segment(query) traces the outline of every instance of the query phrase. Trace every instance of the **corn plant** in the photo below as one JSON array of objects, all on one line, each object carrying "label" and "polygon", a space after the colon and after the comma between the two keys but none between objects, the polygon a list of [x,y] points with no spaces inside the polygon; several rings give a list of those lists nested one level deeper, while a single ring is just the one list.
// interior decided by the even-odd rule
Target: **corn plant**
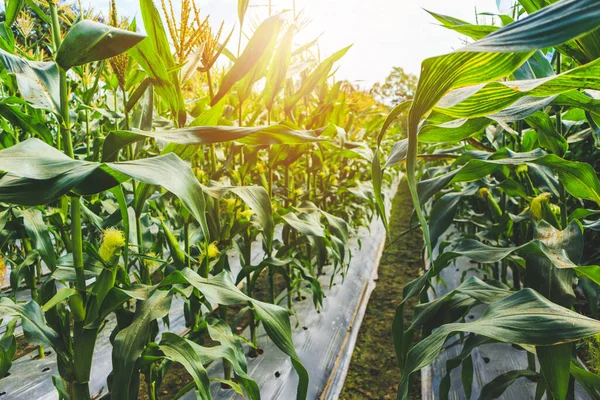
[{"label": "corn plant", "polygon": [[[1,341],[0,376],[5,376],[15,351],[14,327],[19,319],[28,343],[39,346],[40,358],[48,347],[56,352],[59,375],[52,380],[62,399],[89,399],[90,370],[99,333],[111,322],[112,372],[106,377],[110,397],[122,399],[137,398],[142,384],[151,399],[157,398],[173,363],[181,364],[190,374],[193,382],[180,390],[194,389],[198,397],[209,400],[211,378],[254,400],[260,398],[258,386],[248,375],[243,343],[248,341],[250,358],[261,355],[257,332],[260,323],[273,342],[289,357],[299,377],[297,398],[306,398],[309,376],[293,346],[290,321],[295,303],[309,296],[318,311],[325,293],[318,276],[345,274],[350,256],[346,245],[353,230],[368,223],[375,207],[368,181],[372,156],[368,134],[380,126],[382,108],[369,95],[331,77],[335,65],[349,49],[345,48],[319,61],[311,43],[294,49],[293,40],[303,21],[285,21],[285,15],[273,15],[250,29],[245,15],[249,2],[239,2],[238,18],[250,40],[234,54],[226,48],[232,33],[216,29],[191,0],[182,3],[182,15],[174,16],[170,2],[161,2],[164,20],[152,0],[140,0],[141,21],[119,19],[116,2],[112,1],[107,25],[96,21],[96,14],[50,3],[9,1],[7,6],[7,21],[0,26],[1,83],[0,226],[2,257],[11,267],[11,292],[0,299],[0,316],[11,320]],[[186,321],[186,332],[169,332],[169,314],[181,311]],[[47,24],[51,30],[34,45],[27,24]],[[243,269],[234,277],[227,255],[236,251]],[[222,361],[224,377],[208,377],[207,365]],[[247,317],[250,341],[232,332]],[[32,296],[30,302],[17,301],[16,292],[27,288]],[[252,261],[258,239],[263,257],[258,264]],[[173,298],[183,298],[183,310],[174,310]],[[215,62],[221,56],[232,60],[224,69]],[[137,33],[141,22],[147,35]]]},{"label": "corn plant", "polygon": [[[513,15],[501,15],[502,26],[475,25],[433,12],[429,13],[444,26],[469,36],[474,41],[458,51],[424,61],[414,99],[395,107],[380,133],[382,138],[390,121],[404,111],[408,112],[408,137],[396,143],[383,168],[406,161],[407,176],[416,213],[424,236],[429,266],[419,278],[407,285],[394,325],[394,344],[403,375],[397,398],[407,398],[410,375],[433,362],[450,336],[464,333],[461,356],[451,362],[454,368],[471,361],[470,352],[476,347],[494,340],[516,344],[528,351],[529,369],[508,372],[482,387],[481,398],[495,398],[520,376],[536,380],[538,394],[558,399],[574,398],[574,379],[595,399],[598,395],[597,376],[585,369],[575,353],[580,339],[599,334],[598,314],[585,316],[573,309],[576,296],[574,288],[583,288],[588,298],[600,282],[595,257],[584,251],[584,233],[593,233],[594,222],[586,220],[597,213],[600,183],[595,170],[596,138],[597,47],[599,3],[592,1],[533,2],[522,0],[515,6]],[[444,296],[419,306],[409,327],[403,324],[403,302],[424,292],[444,268],[461,255],[478,263],[487,282],[472,276]],[[462,322],[471,308],[480,304],[489,305],[481,317],[473,322]],[[448,398],[450,372],[440,386],[440,398]],[[381,179],[382,169],[378,158],[374,159],[374,180]],[[412,335],[421,330],[426,336],[411,348]],[[419,173],[417,159],[435,160]],[[444,235],[455,220],[458,233]],[[471,387],[464,385],[465,396],[471,396]],[[435,258],[433,250],[436,245],[441,249]]]}]

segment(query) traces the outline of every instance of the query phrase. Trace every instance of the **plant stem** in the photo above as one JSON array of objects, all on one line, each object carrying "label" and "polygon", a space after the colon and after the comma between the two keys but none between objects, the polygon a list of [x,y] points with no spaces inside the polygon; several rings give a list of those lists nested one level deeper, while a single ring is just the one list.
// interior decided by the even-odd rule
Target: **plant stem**
[{"label": "plant stem", "polygon": [[[187,223],[184,223],[184,246],[186,254],[190,254],[191,253],[190,249],[189,232],[189,223],[185,222]],[[186,265],[189,269],[191,266],[191,262],[189,257],[186,257]]]},{"label": "plant stem", "polygon": [[[567,212],[568,214],[566,199],[566,191],[563,184],[561,182],[559,185],[560,195],[561,225],[561,229],[566,229],[568,223],[568,219]],[[562,136],[562,118],[560,106],[556,114],[556,128],[559,134]],[[557,65],[556,66],[557,74],[561,74],[561,56],[560,52],[557,52],[556,61]]]},{"label": "plant stem", "polygon": [[214,97],[214,94],[213,89],[211,76],[210,69],[208,69],[206,70],[207,78],[207,82],[209,89],[209,95],[211,102]]},{"label": "plant stem", "polygon": [[[225,380],[231,380],[232,376],[232,366],[230,362],[226,359],[224,357],[222,360],[223,363],[224,377]],[[220,319],[227,323],[228,311],[228,309],[226,305],[220,305],[219,307]],[[222,383],[221,387],[223,388],[228,388],[230,386],[226,385],[225,384],[226,387],[224,387]]]},{"label": "plant stem", "polygon": [[[85,299],[85,282],[83,266],[82,234],[80,201],[78,196],[71,197],[71,229],[72,249],[74,266],[76,273],[76,287],[83,299]],[[63,68],[59,67],[60,108],[62,120],[61,129],[61,135],[63,140],[64,150],[67,156],[74,159],[74,154],[70,126],[70,121],[68,99],[68,87],[67,83],[66,72]],[[53,36],[55,48],[59,48],[61,43],[60,28],[57,10],[52,1],[50,1],[50,8],[52,23]]]},{"label": "plant stem", "polygon": [[[138,249],[138,253],[143,254],[144,252],[143,239],[141,221],[141,215],[136,215],[136,230]],[[150,275],[148,266],[144,262],[141,258],[139,261],[140,271],[140,276],[142,280],[142,283],[147,284],[151,283]]]},{"label": "plant stem", "polygon": [[[76,274],[76,281],[75,286],[81,298],[83,304],[86,304],[86,286],[83,265],[83,246],[80,196],[73,196],[70,201],[71,205],[71,238],[72,244],[73,264]],[[68,89],[66,71],[59,66],[60,113],[62,118],[62,123],[60,129],[63,142],[64,151],[66,155],[73,159],[74,155],[71,133],[68,98]],[[89,375],[82,382],[81,378],[71,382],[68,389],[71,396],[71,400],[89,400],[90,396],[88,383]],[[51,0],[49,6],[51,16],[53,40],[55,49],[55,56],[60,47],[61,41],[61,37],[60,26],[56,4]],[[74,328],[75,341],[76,343],[81,331],[82,321],[75,321]],[[77,366],[77,360],[73,360],[74,366]],[[89,361],[91,364],[91,356]]]},{"label": "plant stem", "polygon": [[408,185],[413,203],[424,237],[428,259],[429,263],[433,263],[433,252],[428,224],[420,204],[417,188],[416,175],[416,166],[418,145],[417,140],[417,127],[415,121],[409,121],[409,133],[408,148],[406,166],[406,172]]},{"label": "plant stem", "polygon": [[122,86],[123,102],[123,108],[125,124],[125,129],[128,130],[130,129],[130,124],[129,113],[127,109],[127,93],[126,89]]},{"label": "plant stem", "polygon": [[82,251],[83,243],[82,236],[81,213],[81,208],[80,199],[78,196],[71,199],[71,218],[72,222],[71,229],[72,244],[73,250],[73,260],[76,273],[76,287],[85,303],[85,296],[86,288],[83,265],[83,249]]}]

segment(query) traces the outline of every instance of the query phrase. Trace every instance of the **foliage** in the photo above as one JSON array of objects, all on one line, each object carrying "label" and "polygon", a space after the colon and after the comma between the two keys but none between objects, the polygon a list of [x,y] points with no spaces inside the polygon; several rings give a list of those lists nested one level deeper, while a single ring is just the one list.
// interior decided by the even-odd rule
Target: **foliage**
[{"label": "foliage", "polygon": [[[271,16],[251,31],[249,23],[238,34],[250,38],[237,57],[226,47],[231,33],[214,30],[192,2],[185,2],[178,23],[169,2],[162,2],[166,25],[152,0],[140,0],[140,20],[119,19],[114,1],[107,26],[93,13],[54,3],[9,0],[7,20],[0,27],[0,85],[0,246],[3,261],[10,266],[11,291],[0,298],[0,316],[8,328],[0,343],[0,378],[10,367],[16,344],[13,328],[19,322],[28,342],[37,346],[41,358],[45,347],[53,347],[60,375],[52,379],[61,398],[89,399],[90,373],[96,341],[108,318],[117,322],[111,336],[113,372],[107,379],[108,395],[121,399],[137,398],[142,381],[150,398],[158,398],[164,378],[173,363],[181,364],[193,378],[197,397],[210,399],[210,380],[218,379],[249,398],[260,399],[258,385],[248,375],[242,344],[248,340],[236,334],[239,321],[248,321],[250,356],[259,355],[258,328],[261,324],[270,338],[289,358],[299,377],[297,398],[305,399],[310,378],[291,341],[295,297],[309,296],[318,311],[322,306],[325,282],[346,272],[350,257],[349,236],[373,217],[375,206],[370,178],[373,139],[382,122],[383,107],[369,93],[330,78],[347,47],[320,61],[313,58],[315,42],[301,47],[293,46],[301,21],[287,21],[284,14]],[[185,332],[158,332],[159,319],[167,326],[175,295],[184,299]],[[223,377],[208,376],[207,365],[223,362]],[[254,242],[262,242],[262,260],[253,263]],[[239,1],[238,18],[243,24],[249,2]],[[240,259],[241,271],[233,271],[228,262],[232,253]],[[232,63],[215,64],[220,55],[227,55]],[[26,291],[31,299],[23,303],[20,291]],[[267,287],[268,293],[257,293],[259,287]]]},{"label": "foliage", "polygon": [[[597,174],[597,91],[600,85],[596,75],[599,3],[591,0],[539,1],[520,0],[513,16],[500,16],[504,27],[475,25],[447,16],[430,13],[447,28],[469,36],[474,42],[455,52],[425,60],[413,100],[395,107],[380,133],[382,138],[390,122],[409,107],[407,138],[397,141],[383,168],[405,160],[413,204],[425,239],[428,269],[405,288],[394,326],[395,349],[403,375],[397,398],[406,398],[411,374],[432,362],[448,338],[465,331],[473,334],[461,341],[464,355],[454,361],[453,368],[472,362],[468,353],[491,340],[519,344],[540,362],[538,368],[532,361],[528,369],[504,373],[484,386],[480,398],[497,398],[517,379],[526,375],[537,382],[537,395],[557,399],[573,398],[573,380],[577,380],[594,399],[598,396],[598,376],[582,368],[576,356],[574,343],[599,333],[596,293],[600,280],[597,253],[586,251],[597,236],[595,232],[600,183]],[[404,302],[424,292],[444,269],[460,256],[469,258],[479,265],[473,272],[492,277],[488,282],[465,276],[461,285],[438,299],[420,304],[409,326],[402,324]],[[482,316],[473,322],[463,322],[470,309],[481,304],[488,306]],[[411,339],[416,331],[423,331],[425,337],[411,348]],[[589,306],[572,310],[579,294]],[[383,174],[379,160],[374,161],[374,176]],[[440,396],[446,399],[450,382],[444,383]],[[419,165],[419,158],[429,161]]]}]

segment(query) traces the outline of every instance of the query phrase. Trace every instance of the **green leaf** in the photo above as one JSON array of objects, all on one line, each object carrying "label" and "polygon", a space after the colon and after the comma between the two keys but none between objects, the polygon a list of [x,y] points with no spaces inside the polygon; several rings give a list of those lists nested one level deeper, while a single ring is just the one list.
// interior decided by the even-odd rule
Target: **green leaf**
[{"label": "green leaf", "polygon": [[40,307],[33,299],[24,305],[15,303],[7,297],[0,297],[0,318],[7,316],[21,317],[23,330],[28,343],[35,345],[41,345],[53,347],[55,351],[60,352],[64,350],[64,344],[58,334],[51,328],[47,325]]},{"label": "green leaf", "polygon": [[62,68],[67,70],[74,66],[82,65],[87,63],[107,59],[123,53],[137,44],[145,38],[145,35],[134,32],[119,29],[90,20],[83,20],[70,28],[61,44],[56,56],[56,63]]},{"label": "green leaf", "polygon": [[132,143],[148,138],[153,138],[179,145],[202,145],[234,141],[250,145],[301,144],[327,140],[317,137],[316,131],[304,130],[296,130],[282,124],[269,126],[247,127],[219,126],[190,126],[183,128],[165,130],[149,131],[138,130],[110,132],[105,140],[103,151],[104,160],[113,158],[120,149]]},{"label": "green leaf", "polygon": [[554,154],[547,154],[539,149],[526,153],[517,153],[504,149],[496,153],[486,160],[478,159],[471,160],[456,172],[451,182],[466,182],[478,180],[483,178],[507,165],[519,165],[529,163],[538,165],[548,167],[556,173],[568,192],[573,196],[582,199],[590,200],[600,204],[600,182],[593,168],[588,164],[583,162],[571,161],[565,160]]},{"label": "green leaf", "polygon": [[[439,385],[439,392],[440,400],[449,400],[449,393],[451,386],[451,372],[463,364],[464,361],[470,359],[472,364],[471,352],[477,347],[483,344],[491,343],[495,342],[491,339],[477,335],[471,335],[466,338],[462,350],[458,357],[450,359],[446,362],[446,372]],[[470,400],[472,387],[465,387],[465,395]],[[470,371],[472,376],[472,371]]]},{"label": "green leaf", "polygon": [[571,342],[600,333],[600,322],[586,317],[550,302],[531,289],[525,288],[510,296],[491,304],[485,311],[480,319],[469,323],[455,323],[443,325],[429,336],[413,347],[409,352],[404,370],[406,371],[400,383],[398,395],[399,399],[407,399],[409,374],[430,364],[440,352],[448,336],[460,332],[470,332],[504,342],[538,346],[547,346]]},{"label": "green leaf", "polygon": [[304,81],[299,91],[288,97],[286,97],[285,106],[286,113],[289,113],[296,104],[303,98],[312,92],[316,87],[327,79],[334,64],[345,55],[351,46],[349,46],[338,51],[330,56],[317,66],[308,76]]},{"label": "green leaf", "polygon": [[451,193],[445,194],[434,203],[430,213],[430,222],[429,226],[431,234],[431,241],[433,246],[437,245],[438,240],[445,232],[447,230],[454,220],[454,215],[463,196],[472,195],[476,192],[472,190],[467,193]]},{"label": "green leaf", "polygon": [[5,21],[8,26],[11,26],[15,22],[18,15],[23,8],[25,4],[25,0],[8,0],[6,4],[5,11]]},{"label": "green leaf", "polygon": [[600,376],[578,366],[571,362],[570,365],[570,372],[573,376],[592,397],[592,399],[596,400],[600,398]]},{"label": "green leaf", "polygon": [[84,195],[97,193],[109,189],[130,178],[152,185],[160,186],[176,195],[187,208],[198,222],[207,237],[208,229],[206,222],[204,198],[200,184],[188,165],[175,155],[171,154],[150,158],[117,163],[99,163],[75,160],[37,139],[29,139],[14,146],[0,151],[0,169],[9,173],[0,179],[0,201],[29,205],[40,205],[50,202],[71,191]]},{"label": "green leaf", "polygon": [[478,134],[484,130],[491,122],[488,118],[482,118],[468,119],[464,118],[447,122],[440,124],[429,124],[425,125],[420,129],[418,139],[420,142],[429,143],[446,143],[457,142],[468,138]]},{"label": "green leaf", "polygon": [[405,160],[408,152],[408,139],[402,139],[394,144],[390,153],[383,168],[386,168],[400,163]]},{"label": "green leaf", "polygon": [[514,370],[501,374],[485,385],[482,389],[480,395],[479,400],[491,400],[500,398],[507,388],[513,384],[517,380],[523,378],[537,378],[539,374],[534,371],[527,369],[522,370]]},{"label": "green leaf", "polygon": [[256,214],[260,222],[263,229],[263,238],[265,246],[269,255],[272,249],[274,233],[274,225],[273,214],[270,197],[264,187],[260,186],[225,186],[213,184],[207,187],[203,186],[203,190],[208,194],[215,198],[220,198],[229,192],[233,193],[242,199]]},{"label": "green leaf", "polygon": [[377,142],[378,146],[380,145],[383,138],[385,134],[391,125],[396,119],[400,115],[411,107],[412,103],[412,100],[409,100],[399,104],[392,109],[386,118],[384,122],[378,135]]},{"label": "green leaf", "polygon": [[230,274],[226,271],[206,279],[201,277],[195,272],[187,268],[180,272],[176,271],[169,274],[160,285],[167,285],[188,282],[202,293],[211,304],[229,305],[244,302],[249,302],[262,322],[266,332],[277,347],[290,357],[293,366],[299,376],[297,399],[306,399],[309,380],[308,372],[302,364],[294,348],[288,311],[281,307],[268,303],[264,303],[249,297],[239,290],[232,281]]},{"label": "green leaf", "polygon": [[387,232],[389,230],[386,212],[384,205],[383,197],[382,193],[383,179],[383,171],[380,165],[379,156],[379,151],[376,151],[373,158],[372,165],[372,179],[374,195],[378,214],[382,221]]},{"label": "green leaf", "polygon": [[525,119],[526,122],[537,130],[539,143],[544,148],[561,157],[565,154],[568,148],[567,140],[556,130],[556,126],[547,114],[543,112],[536,112]]},{"label": "green leaf", "polygon": [[550,390],[554,399],[559,400],[565,400],[568,392],[570,373],[570,362],[572,354],[573,343],[566,343],[553,346],[540,346],[536,348],[536,352],[541,368],[541,372]]},{"label": "green leaf", "polygon": [[453,17],[440,14],[427,10],[426,11],[446,28],[450,29],[476,40],[479,40],[500,29],[498,26],[480,25],[474,25],[462,20]]},{"label": "green leaf", "polygon": [[221,100],[237,82],[244,78],[257,63],[272,41],[277,35],[280,29],[282,22],[280,15],[275,15],[266,19],[256,30],[243,52],[231,68],[225,75],[222,80],[217,93],[211,101],[211,106],[213,106]]},{"label": "green leaf", "polygon": [[287,74],[291,58],[293,39],[296,27],[290,26],[284,35],[279,45],[267,72],[265,88],[263,93],[267,109],[271,110],[276,97],[281,90],[283,88],[287,78]]},{"label": "green leaf", "polygon": [[125,400],[133,400],[132,395],[130,392],[132,387],[131,383],[134,376],[136,364],[148,342],[151,329],[151,322],[164,317],[169,313],[172,297],[171,292],[162,290],[155,290],[148,300],[138,303],[132,323],[127,327],[118,332],[115,337],[112,352],[113,374],[113,380],[111,388],[111,395],[113,397]]},{"label": "green leaf", "polygon": [[[462,309],[458,316],[451,312],[459,306],[464,304],[471,306],[477,303],[485,304],[489,304],[502,299],[512,294],[508,288],[502,287],[495,282],[487,283],[476,277],[469,277],[455,289],[450,291],[446,294],[430,302],[421,304],[416,307],[413,320],[408,330],[415,330],[426,325],[436,327],[447,321],[452,322],[460,318],[466,309]],[[445,314],[453,314],[450,317]],[[473,301],[465,301],[468,299]]]},{"label": "green leaf", "polygon": [[17,104],[14,103],[22,102],[15,98],[8,98],[0,102],[0,115],[16,127],[33,136],[35,135],[39,137],[47,143],[52,143],[53,141],[52,135],[46,124],[42,120],[38,115],[23,112],[22,108]]},{"label": "green leaf", "polygon": [[196,352],[190,341],[175,334],[168,332],[163,332],[159,347],[168,359],[183,365],[187,371],[193,378],[199,393],[199,397],[204,400],[212,399],[210,392],[210,382],[208,374],[202,363],[202,361]]},{"label": "green leaf", "polygon": [[54,296],[43,305],[42,310],[44,313],[55,307],[56,305],[74,295],[78,294],[77,290],[73,288],[63,288],[57,292]]},{"label": "green leaf", "polygon": [[[587,64],[567,71],[561,74],[539,79],[535,79],[523,81],[512,81],[496,82],[456,89],[445,95],[435,107],[436,111],[456,118],[489,116],[508,107],[518,101],[540,101],[541,98],[570,93],[582,89],[600,89],[600,83],[595,78],[600,70],[600,59]],[[591,103],[583,100],[581,94],[577,97],[573,97],[569,103],[580,102],[584,105]],[[570,100],[564,97],[559,100]]]},{"label": "green leaf", "polygon": [[44,221],[42,213],[39,209],[32,209],[34,208],[20,211],[17,215],[22,218],[26,232],[33,242],[34,248],[37,250],[49,269],[52,271],[56,268],[56,255],[49,231],[48,227]]},{"label": "green leaf", "polygon": [[187,118],[182,89],[179,79],[179,73],[160,15],[152,0],[140,0],[140,8],[144,24],[148,37],[128,52],[132,58],[138,63],[148,76],[157,93],[169,106],[172,118],[179,126],[183,126]]},{"label": "green leaf", "polygon": [[558,45],[587,33],[600,25],[600,3],[594,0],[568,0],[557,2],[516,22],[510,24],[480,40],[465,47],[466,51],[489,52],[519,52],[546,48]]},{"label": "green leaf", "polygon": [[232,333],[231,329],[225,321],[219,320],[215,320],[208,323],[208,329],[210,337],[221,344],[220,349],[222,350],[224,358],[231,362],[234,371],[251,400],[260,400],[260,391],[256,382],[247,375],[247,362],[240,338]]}]

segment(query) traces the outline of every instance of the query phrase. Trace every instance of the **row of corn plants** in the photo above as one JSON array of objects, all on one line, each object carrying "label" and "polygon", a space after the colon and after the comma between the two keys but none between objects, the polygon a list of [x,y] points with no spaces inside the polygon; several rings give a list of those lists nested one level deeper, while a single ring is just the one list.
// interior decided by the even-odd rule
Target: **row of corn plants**
[{"label": "row of corn plants", "polygon": [[[600,3],[593,0],[518,0],[509,15],[495,16],[502,26],[467,23],[459,19],[429,12],[442,26],[470,37],[466,46],[454,52],[423,61],[415,98],[396,107],[381,130],[380,141],[385,135],[388,122],[402,115],[408,119],[408,136],[395,144],[384,165],[377,156],[373,162],[374,182],[380,179],[386,167],[405,161],[416,216],[426,242],[424,274],[407,285],[393,325],[394,345],[402,375],[397,398],[408,398],[409,383],[414,374],[434,361],[448,338],[457,336],[461,355],[447,362],[448,373],[439,385],[439,398],[449,398],[450,371],[461,366],[464,395],[471,399],[473,382],[472,350],[487,343],[504,342],[519,346],[527,352],[528,368],[505,373],[482,386],[480,399],[499,398],[515,380],[525,377],[536,382],[535,398],[574,399],[576,382],[594,399],[600,398],[597,358],[586,356],[585,349],[596,349],[594,337],[600,333],[597,292],[600,284],[600,271],[597,247],[600,182],[598,177],[600,90],[599,60],[600,54]],[[457,257],[469,257],[476,272],[463,275],[459,286],[433,301],[427,301],[426,291]],[[408,326],[403,322],[403,303],[414,297],[422,299]],[[466,316],[472,308],[484,304],[488,307],[479,319],[470,322]],[[413,335],[421,331],[422,339],[413,346]]]},{"label": "row of corn plants", "polygon": [[[107,20],[73,6],[60,5],[55,1],[9,0],[0,30],[1,91],[0,102],[0,244],[2,263],[10,268],[10,288],[0,298],[0,318],[5,318],[6,332],[0,341],[0,378],[8,374],[16,348],[15,327],[19,322],[27,340],[43,358],[49,348],[56,354],[59,374],[52,379],[61,399],[90,399],[89,381],[97,339],[111,317],[117,323],[111,335],[112,371],[107,378],[108,398],[137,399],[141,384],[150,399],[156,399],[172,364],[182,364],[193,379],[190,386],[201,399],[209,399],[212,379],[251,399],[260,399],[258,384],[247,375],[247,358],[260,356],[257,329],[261,324],[269,337],[290,359],[299,377],[297,398],[306,398],[309,376],[295,350],[291,334],[295,302],[309,297],[318,311],[325,293],[319,275],[344,276],[349,262],[348,236],[370,222],[376,207],[370,180],[372,155],[368,136],[383,124],[382,109],[369,94],[331,78],[347,47],[320,61],[315,41],[298,47],[294,39],[305,23],[301,15],[277,14],[259,22],[248,19],[249,1],[238,1],[239,32],[227,32],[200,13],[193,1],[183,0],[180,15],[175,15],[170,1],[140,0],[139,20],[120,19],[113,0]],[[169,315],[175,311],[185,315],[186,332],[168,332]],[[208,376],[207,365],[222,361],[224,376]],[[235,252],[242,270],[232,275],[228,255]],[[261,262],[252,264],[256,241],[262,243]],[[172,309],[174,296],[185,298],[183,310]],[[240,324],[249,328],[248,339],[233,333]],[[29,302],[17,301],[17,292],[30,292]],[[239,36],[238,50],[228,47],[231,36]]]}]

